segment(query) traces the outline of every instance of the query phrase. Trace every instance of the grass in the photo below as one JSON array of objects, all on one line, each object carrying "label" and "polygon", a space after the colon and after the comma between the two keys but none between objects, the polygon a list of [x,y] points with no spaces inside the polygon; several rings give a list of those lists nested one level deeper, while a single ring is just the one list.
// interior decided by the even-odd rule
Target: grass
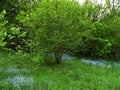
[{"label": "grass", "polygon": [[[78,60],[70,61],[62,61],[64,62],[60,65],[47,66],[33,63],[30,60],[26,54],[25,56],[18,54],[9,54],[6,52],[0,54],[0,90],[120,90],[120,68],[111,67],[113,68],[102,67],[90,65],[83,63]],[[32,76],[33,77],[33,81],[32,85],[25,84],[25,83],[20,85],[20,86],[15,87],[12,83],[8,81],[3,81],[10,77],[12,78],[13,77],[17,75],[21,75],[27,78]],[[13,65],[11,66],[20,70],[24,68],[26,68],[30,70],[30,72],[27,72],[21,71],[17,73],[13,72],[8,72],[6,71],[9,66]]]}]

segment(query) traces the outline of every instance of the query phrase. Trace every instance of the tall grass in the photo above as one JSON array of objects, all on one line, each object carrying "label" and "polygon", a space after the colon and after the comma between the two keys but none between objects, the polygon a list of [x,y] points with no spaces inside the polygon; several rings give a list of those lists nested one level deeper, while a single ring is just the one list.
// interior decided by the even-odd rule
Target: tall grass
[{"label": "tall grass", "polygon": [[[30,59],[29,55],[25,55],[12,53],[3,52],[1,53],[0,54],[0,90],[120,90],[120,68],[113,67],[111,68],[96,66],[94,66],[80,62],[79,60],[69,61],[62,61],[64,62],[60,65],[54,65],[48,66],[40,64],[34,64],[34,63],[30,61]],[[27,81],[22,82],[17,86],[15,86],[11,80],[12,79],[8,80],[10,78],[14,78],[18,76],[20,76],[20,78],[23,78],[29,82],[34,82],[30,84],[27,84]],[[8,71],[9,67],[15,68],[16,69],[20,71],[10,72]],[[33,80],[29,81],[28,79],[30,78],[33,77]],[[24,69],[27,69],[29,72],[24,71]],[[14,80],[18,80],[20,79],[16,79]]]}]

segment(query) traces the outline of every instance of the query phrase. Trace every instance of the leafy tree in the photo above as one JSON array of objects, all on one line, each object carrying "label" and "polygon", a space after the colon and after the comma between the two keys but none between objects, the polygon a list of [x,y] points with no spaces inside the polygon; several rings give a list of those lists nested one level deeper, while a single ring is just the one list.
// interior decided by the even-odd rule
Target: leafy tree
[{"label": "leafy tree", "polygon": [[110,49],[112,45],[110,41],[107,37],[108,34],[106,33],[108,33],[106,29],[106,26],[100,22],[95,22],[94,24],[93,22],[94,28],[90,31],[89,36],[87,35],[86,34],[83,38],[83,43],[81,44],[80,45],[81,50],[80,50],[83,56],[91,57],[96,58],[107,58],[108,53],[110,53]]},{"label": "leafy tree", "polygon": [[36,0],[0,0],[0,11],[5,10],[6,10],[6,15],[5,16],[9,22],[9,23],[13,23],[11,24],[15,23],[13,24],[18,23],[16,20],[16,16],[18,15],[21,10],[28,11],[28,9],[30,9],[35,1]]},{"label": "leafy tree", "polygon": [[[29,29],[22,24],[24,23],[21,23],[16,19],[20,11],[22,10],[28,13],[29,13],[29,12],[31,9],[35,1],[36,0],[0,0],[0,11],[6,10],[4,11],[6,11],[6,15],[5,13],[4,17],[7,21],[9,23],[6,23],[6,28],[5,26],[7,34],[4,40],[6,42],[7,42],[5,46],[5,47],[16,51],[21,50],[28,51],[28,44],[27,46],[26,42],[29,38],[27,34],[25,34],[27,29]],[[18,33],[13,33],[16,32]],[[28,31],[27,33],[29,33]]]},{"label": "leafy tree", "polygon": [[[7,20],[5,18],[6,11],[4,9],[3,11],[0,15],[0,47],[9,48],[11,48],[10,44],[11,46],[12,44],[12,49],[13,47],[15,51],[16,50],[19,49],[17,48],[22,49],[20,45],[21,45],[27,40],[24,39],[26,35],[26,32],[25,31],[21,31],[21,28],[20,27],[13,24],[11,24],[9,25]],[[20,43],[18,44],[17,46],[15,42],[19,43],[18,42]],[[22,39],[24,42],[21,42]]]},{"label": "leafy tree", "polygon": [[[81,40],[81,36],[83,32],[85,32],[88,28],[84,27],[87,25],[90,26],[89,24],[91,23],[87,16],[85,16],[82,14],[82,10],[81,5],[77,2],[73,0],[43,0],[42,2],[38,2],[35,7],[36,8],[33,8],[31,13],[29,14],[31,15],[26,15],[26,17],[22,17],[24,13],[25,12],[21,12],[21,22],[23,22],[27,25],[31,26],[31,28],[34,28],[30,31],[31,33],[31,37],[33,38],[32,43],[33,46],[38,50],[38,49],[43,52],[46,53],[46,56],[49,57],[51,53],[54,54],[55,60],[56,63],[59,64],[61,63],[61,59],[62,55],[66,50],[67,48],[72,49],[77,47]],[[23,18],[25,19],[22,19]]]},{"label": "leafy tree", "polygon": [[109,0],[107,4],[106,3],[106,8],[104,8],[104,16],[103,20],[101,20],[102,23],[108,27],[106,27],[107,35],[106,36],[109,40],[112,45],[112,47],[110,49],[111,53],[109,55],[110,58],[115,60],[119,60],[120,56],[119,54],[120,50],[119,42],[120,38],[120,29],[119,31],[120,25],[120,17],[119,19],[120,15],[120,10],[119,5],[120,5],[118,2],[115,7],[114,1],[115,3],[115,0],[113,0],[113,1],[113,2],[111,5]]},{"label": "leafy tree", "polygon": [[110,35],[107,36],[109,39],[112,45],[111,49],[111,53],[110,57],[115,60],[119,60],[120,56],[119,52],[120,54],[120,44],[119,46],[120,38],[120,17],[116,16],[112,19],[107,21],[109,22],[105,23],[107,24],[107,28],[105,29],[109,32],[106,32]]},{"label": "leafy tree", "polygon": [[5,20],[4,16],[6,13],[5,9],[1,14],[0,12],[0,48],[1,46],[4,47],[6,43],[4,40],[6,35],[7,35],[5,26],[6,26],[7,21]]},{"label": "leafy tree", "polygon": [[[111,44],[108,38],[106,38],[106,33],[107,35],[106,29],[106,25],[105,25],[102,23],[101,22],[102,17],[101,16],[102,12],[101,10],[103,9],[101,5],[95,4],[88,0],[85,0],[87,1],[83,4],[82,8],[84,11],[83,10],[83,15],[86,15],[88,18],[88,20],[91,20],[91,23],[89,28],[87,32],[83,34],[85,35],[82,36],[82,43],[80,43],[77,49],[78,50],[73,50],[75,54],[75,55],[80,56],[99,58],[102,57],[106,57],[106,56],[110,51]],[[87,23],[85,27],[89,26],[87,25]]]}]

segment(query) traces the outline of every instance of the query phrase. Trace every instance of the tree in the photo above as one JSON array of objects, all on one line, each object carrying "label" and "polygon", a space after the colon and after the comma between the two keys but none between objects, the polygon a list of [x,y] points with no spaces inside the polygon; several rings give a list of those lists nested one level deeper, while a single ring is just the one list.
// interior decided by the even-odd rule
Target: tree
[{"label": "tree", "polygon": [[[29,38],[25,33],[27,32],[25,31],[29,28],[26,27],[16,19],[20,11],[22,10],[28,13],[31,9],[35,0],[0,0],[0,12],[4,11],[2,10],[6,11],[6,14],[4,14],[4,18],[7,22],[5,27],[6,31],[4,31],[8,34],[4,37],[4,41],[6,42],[5,48],[8,48],[16,51],[21,50],[29,52],[28,51],[28,47],[26,43],[26,42]],[[29,33],[28,31],[27,33]]]},{"label": "tree", "polygon": [[[25,22],[24,23],[34,29],[30,30],[31,34],[30,36],[33,38],[32,43],[34,44],[32,44],[38,51],[38,47],[40,51],[44,51],[48,57],[52,53],[54,54],[55,60],[56,63],[59,64],[61,63],[61,58],[63,53],[65,52],[66,48],[71,48],[69,49],[75,48],[80,43],[81,39],[82,32],[85,32],[88,28],[84,27],[87,25],[89,26],[90,22],[87,16],[85,14],[85,17],[82,13],[81,5],[77,2],[73,0],[42,0],[44,1],[40,2],[37,3],[35,8],[33,8],[31,13],[29,14],[31,15],[26,15],[26,17],[21,17],[21,22]],[[24,12],[21,12],[21,16],[22,16]],[[40,53],[39,51],[38,53]]]},{"label": "tree", "polygon": [[120,56],[119,52],[120,54],[120,44],[119,46],[120,38],[120,17],[118,16],[113,16],[115,17],[110,19],[106,22],[107,28],[106,26],[106,30],[108,34],[107,38],[108,37],[112,45],[111,49],[109,50],[111,50],[110,57],[115,60],[119,60]]},{"label": "tree", "polygon": [[[81,42],[76,50],[73,50],[75,54],[76,55],[82,57],[80,56],[85,57],[100,58],[106,57],[109,52],[110,52],[109,47],[110,49],[111,45],[109,41],[110,40],[106,38],[106,34],[107,34],[105,27],[106,29],[106,25],[105,25],[102,23],[101,22],[102,17],[101,16],[103,7],[100,5],[93,3],[89,0],[85,0],[87,1],[83,4],[82,8],[84,11],[83,10],[83,15],[87,15],[89,21],[90,19],[91,23],[89,29],[88,29],[86,34],[85,32],[83,36],[82,37],[82,44]],[[85,27],[89,26],[87,25],[87,23]]]},{"label": "tree", "polygon": [[[7,44],[10,48],[10,44],[13,45],[15,44],[15,42],[19,43],[17,42],[21,43],[18,45],[22,45],[23,44],[20,39],[22,39],[23,41],[23,38],[25,42],[25,39],[24,39],[26,35],[26,32],[24,31],[19,31],[22,29],[20,27],[13,24],[8,24],[8,22],[5,17],[6,13],[6,12],[7,11],[3,10],[0,15],[0,48],[3,47],[1,48],[6,48]],[[16,45],[12,48],[16,49],[20,48],[20,46],[16,48],[17,45]],[[15,40],[17,41],[14,41]]]},{"label": "tree", "polygon": [[102,21],[101,21],[105,26],[106,24],[106,28],[107,34],[106,39],[107,37],[112,45],[110,49],[110,53],[109,56],[110,58],[115,60],[119,60],[120,56],[119,51],[120,53],[120,45],[119,44],[120,40],[119,42],[120,38],[120,6],[119,8],[120,4],[119,2],[117,3],[116,4],[114,3],[118,1],[117,0],[113,0],[112,5],[111,5],[109,0],[107,4],[106,3],[106,8],[104,8],[104,17]]},{"label": "tree", "polygon": [[22,10],[26,11],[32,7],[33,2],[35,2],[35,0],[0,0],[0,12],[4,10],[6,10],[6,13],[5,18],[7,18],[8,22],[13,24],[14,22],[14,24],[19,22],[16,21],[16,16],[18,15],[21,10]]},{"label": "tree", "polygon": [[4,40],[7,34],[6,32],[6,28],[5,27],[7,22],[4,17],[4,16],[6,13],[5,9],[3,12],[2,10],[2,13],[0,15],[0,47],[4,47],[6,43]]}]

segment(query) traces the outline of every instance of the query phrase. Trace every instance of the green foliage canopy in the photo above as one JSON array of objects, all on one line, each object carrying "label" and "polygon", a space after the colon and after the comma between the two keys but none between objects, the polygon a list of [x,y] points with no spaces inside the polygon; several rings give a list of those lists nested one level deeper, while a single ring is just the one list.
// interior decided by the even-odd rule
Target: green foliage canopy
[{"label": "green foliage canopy", "polygon": [[7,21],[5,20],[4,16],[6,13],[5,9],[1,14],[0,12],[0,46],[3,46],[1,47],[5,46],[6,42],[4,42],[5,36],[7,35],[5,26],[6,26]]},{"label": "green foliage canopy", "polygon": [[90,27],[91,22],[87,15],[83,15],[83,9],[81,8],[82,6],[77,2],[73,0],[51,0],[53,1],[47,0],[43,0],[42,2],[38,2],[35,7],[36,8],[33,8],[30,14],[25,17],[22,16],[25,12],[21,12],[22,20],[21,18],[21,22],[23,22],[27,25],[31,27],[33,29],[30,31],[31,35],[29,35],[33,38],[32,45],[37,48],[42,49],[48,54],[49,53],[54,53],[55,58],[57,63],[60,63],[61,61],[61,57],[66,48],[70,48],[71,49],[76,48],[80,42],[82,33],[88,30],[88,27]]}]

